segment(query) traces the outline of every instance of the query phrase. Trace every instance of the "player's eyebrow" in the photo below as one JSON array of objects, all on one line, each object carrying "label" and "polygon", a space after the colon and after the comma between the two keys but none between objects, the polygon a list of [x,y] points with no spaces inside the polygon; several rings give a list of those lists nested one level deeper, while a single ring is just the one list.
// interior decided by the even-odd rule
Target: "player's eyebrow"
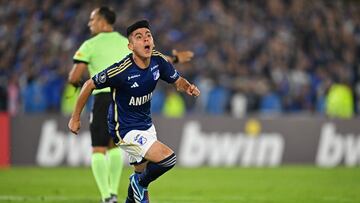
[{"label": "player's eyebrow", "polygon": [[137,35],[142,35],[142,33],[138,32],[137,31],[134,35],[134,37],[139,36]]},{"label": "player's eyebrow", "polygon": [[[137,31],[139,32],[135,32],[134,35],[135,36],[140,35],[144,35],[140,32],[142,31]],[[149,34],[150,33],[151,34],[150,30],[146,30],[144,34],[145,35]]]}]

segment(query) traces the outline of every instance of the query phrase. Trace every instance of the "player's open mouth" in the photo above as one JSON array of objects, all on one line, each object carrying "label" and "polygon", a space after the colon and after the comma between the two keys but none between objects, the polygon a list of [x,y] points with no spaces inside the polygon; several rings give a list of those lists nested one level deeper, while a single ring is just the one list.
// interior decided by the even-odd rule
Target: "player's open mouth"
[{"label": "player's open mouth", "polygon": [[146,51],[150,51],[150,45],[147,45],[144,47]]}]

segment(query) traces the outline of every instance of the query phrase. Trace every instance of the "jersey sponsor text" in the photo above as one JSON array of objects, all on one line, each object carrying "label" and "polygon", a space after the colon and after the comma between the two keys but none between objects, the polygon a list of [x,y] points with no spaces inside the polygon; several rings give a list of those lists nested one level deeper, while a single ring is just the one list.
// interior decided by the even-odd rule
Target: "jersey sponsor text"
[{"label": "jersey sponsor text", "polygon": [[142,105],[151,100],[152,96],[152,92],[148,94],[140,97],[135,97],[133,95],[130,99],[129,104],[129,106],[138,106]]}]

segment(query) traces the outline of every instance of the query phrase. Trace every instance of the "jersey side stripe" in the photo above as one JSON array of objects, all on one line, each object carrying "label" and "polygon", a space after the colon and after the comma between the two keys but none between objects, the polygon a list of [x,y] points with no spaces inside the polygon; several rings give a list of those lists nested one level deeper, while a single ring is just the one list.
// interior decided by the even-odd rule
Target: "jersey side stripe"
[{"label": "jersey side stripe", "polygon": [[116,123],[115,130],[116,135],[118,138],[120,142],[122,140],[120,135],[119,130],[118,131],[120,124],[119,126],[118,115],[118,111],[116,101],[116,90],[114,87],[113,93],[114,109],[114,119]]},{"label": "jersey side stripe", "polygon": [[132,63],[130,63],[128,64],[122,68],[117,71],[113,72],[113,73],[108,75],[109,78],[113,77],[122,72],[132,65]]},{"label": "jersey side stripe", "polygon": [[129,58],[127,59],[122,63],[120,65],[113,68],[107,71],[107,74],[111,74],[111,73],[116,71],[120,69],[126,64],[132,61],[129,60],[131,59]]}]

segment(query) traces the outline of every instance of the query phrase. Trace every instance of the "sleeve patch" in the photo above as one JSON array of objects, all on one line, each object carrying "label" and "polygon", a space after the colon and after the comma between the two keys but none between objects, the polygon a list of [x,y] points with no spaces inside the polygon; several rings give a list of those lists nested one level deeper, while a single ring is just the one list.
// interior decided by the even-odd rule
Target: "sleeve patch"
[{"label": "sleeve patch", "polygon": [[83,56],[80,51],[77,51],[75,54],[76,57],[82,57]]},{"label": "sleeve patch", "polygon": [[98,83],[105,83],[106,81],[106,79],[107,77],[105,72],[102,72],[98,74],[96,79]]},{"label": "sleeve patch", "polygon": [[178,73],[175,69],[175,73],[174,74],[170,76],[170,78],[175,79],[177,78],[179,74]]}]

